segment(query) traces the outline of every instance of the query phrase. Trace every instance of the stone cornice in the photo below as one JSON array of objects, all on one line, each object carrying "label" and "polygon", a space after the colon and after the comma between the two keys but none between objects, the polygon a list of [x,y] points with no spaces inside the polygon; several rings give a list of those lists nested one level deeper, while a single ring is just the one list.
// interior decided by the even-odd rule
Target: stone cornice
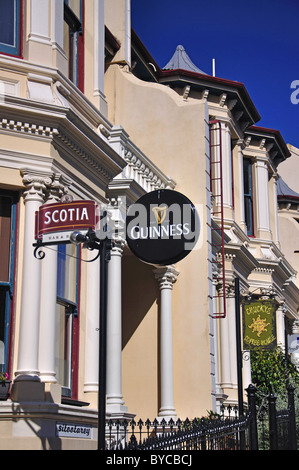
[{"label": "stone cornice", "polygon": [[97,131],[89,126],[76,115],[72,110],[51,104],[37,102],[14,97],[6,97],[4,105],[1,108],[0,127],[0,131],[28,138],[47,140],[57,147],[63,156],[68,156],[69,159],[75,159],[77,167],[85,168],[85,173],[89,172],[101,180],[104,187],[126,166],[126,162],[110,145],[107,139],[102,137]]},{"label": "stone cornice", "polygon": [[140,197],[147,192],[160,189],[174,189],[176,184],[172,179],[161,172],[161,170],[144,155],[139,148],[135,146],[124,129],[120,126],[115,126],[111,131],[109,141],[111,145],[122,157],[126,164],[122,172],[113,179],[109,186],[107,194],[111,197],[120,194],[127,196],[130,203],[134,202]]}]

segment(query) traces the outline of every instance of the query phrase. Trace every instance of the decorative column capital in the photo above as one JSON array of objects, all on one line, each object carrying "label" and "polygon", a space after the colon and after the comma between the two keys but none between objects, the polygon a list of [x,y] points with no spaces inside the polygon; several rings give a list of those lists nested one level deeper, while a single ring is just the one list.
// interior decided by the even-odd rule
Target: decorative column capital
[{"label": "decorative column capital", "polygon": [[63,196],[67,195],[68,191],[68,188],[71,182],[72,181],[66,181],[64,177],[59,173],[54,173],[52,176],[51,182],[48,186],[47,191],[47,203],[55,203],[60,201]]},{"label": "decorative column capital", "polygon": [[299,332],[299,320],[294,320],[292,324],[292,333],[294,334],[298,334]]},{"label": "decorative column capital", "polygon": [[121,238],[116,238],[118,239],[113,239],[113,247],[110,253],[111,256],[122,256],[125,245],[126,247],[126,242],[125,240]]},{"label": "decorative column capital", "polygon": [[160,289],[169,288],[167,289],[172,289],[173,285],[176,281],[178,277],[179,273],[173,266],[168,266],[166,267],[161,267],[154,269],[155,278],[158,280],[159,285]]},{"label": "decorative column capital", "polygon": [[25,169],[21,171],[23,183],[25,187],[24,192],[23,191],[25,202],[30,201],[35,201],[43,203],[47,186],[51,184],[52,180],[51,175],[36,172],[29,170]]}]

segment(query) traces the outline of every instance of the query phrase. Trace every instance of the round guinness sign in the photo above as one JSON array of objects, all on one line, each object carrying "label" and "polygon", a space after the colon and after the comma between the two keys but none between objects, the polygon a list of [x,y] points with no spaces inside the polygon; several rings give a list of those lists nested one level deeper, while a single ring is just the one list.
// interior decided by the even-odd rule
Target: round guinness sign
[{"label": "round guinness sign", "polygon": [[163,189],[151,192],[144,195],[134,204],[129,207],[126,219],[126,236],[128,245],[131,250],[138,258],[147,263],[159,265],[167,265],[175,263],[179,261],[189,254],[196,244],[199,236],[200,226],[200,220],[193,204],[187,197],[176,191]]}]

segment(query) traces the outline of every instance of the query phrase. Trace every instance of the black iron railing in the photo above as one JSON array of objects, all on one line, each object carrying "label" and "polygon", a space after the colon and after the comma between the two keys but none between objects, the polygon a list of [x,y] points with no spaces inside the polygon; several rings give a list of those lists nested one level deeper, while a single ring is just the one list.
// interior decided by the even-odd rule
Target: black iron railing
[{"label": "black iron railing", "polygon": [[238,417],[238,409],[234,407],[223,407],[220,415],[212,413],[208,417],[182,420],[145,420],[107,420],[105,437],[107,450],[178,450],[182,451],[203,450],[283,450],[297,450],[294,398],[294,387],[287,386],[288,399],[287,408],[277,411],[275,395],[271,394],[267,398],[267,407],[256,407],[256,389],[252,384],[246,389],[248,397],[248,410],[242,415]]},{"label": "black iron railing", "polygon": [[215,417],[181,421],[181,419],[165,421],[163,418],[161,421],[155,420],[152,422],[149,420],[144,421],[109,420],[107,424],[106,440],[107,444],[107,449],[112,450],[223,450],[227,449],[232,450],[238,450],[242,448],[249,448],[249,435],[248,433],[250,416],[249,412],[246,416],[234,418],[221,416]]}]

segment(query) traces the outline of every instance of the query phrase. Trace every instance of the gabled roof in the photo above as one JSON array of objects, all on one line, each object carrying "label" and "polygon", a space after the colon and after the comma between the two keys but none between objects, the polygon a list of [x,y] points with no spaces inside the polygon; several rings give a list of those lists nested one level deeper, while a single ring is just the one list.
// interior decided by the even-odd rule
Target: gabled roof
[{"label": "gabled roof", "polygon": [[201,70],[192,62],[185,49],[182,45],[178,45],[172,57],[168,63],[163,67],[163,70],[175,70],[177,69],[186,70],[202,74],[206,73]]}]

